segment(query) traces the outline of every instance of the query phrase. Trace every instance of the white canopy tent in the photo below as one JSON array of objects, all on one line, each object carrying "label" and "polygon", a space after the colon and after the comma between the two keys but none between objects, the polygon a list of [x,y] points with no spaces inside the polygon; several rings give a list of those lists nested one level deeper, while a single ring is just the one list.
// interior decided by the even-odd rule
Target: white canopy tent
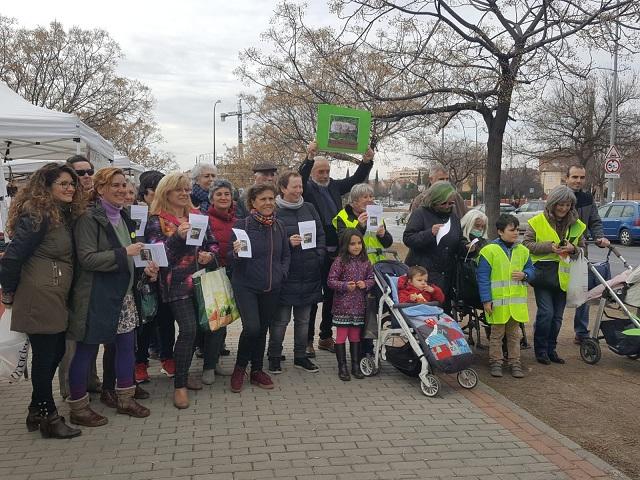
[{"label": "white canopy tent", "polygon": [[143,166],[130,161],[129,157],[122,155],[116,155],[114,159],[113,166],[119,168],[120,168],[126,172],[131,174],[137,179],[140,174],[144,172],[147,169]]},{"label": "white canopy tent", "polygon": [[4,83],[0,81],[0,142],[2,158],[6,161],[20,159],[63,160],[75,154],[84,154],[97,166],[104,166],[114,158],[115,153],[113,145],[84,123],[75,115],[56,111],[33,105],[12,90]]}]

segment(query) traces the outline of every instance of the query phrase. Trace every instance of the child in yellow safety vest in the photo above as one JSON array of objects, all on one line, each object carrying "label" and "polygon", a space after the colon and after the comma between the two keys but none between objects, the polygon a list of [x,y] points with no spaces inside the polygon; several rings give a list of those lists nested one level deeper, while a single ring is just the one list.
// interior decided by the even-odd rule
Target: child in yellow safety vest
[{"label": "child in yellow safety vest", "polygon": [[496,226],[499,236],[480,250],[477,277],[480,298],[483,304],[487,322],[491,327],[489,354],[491,376],[502,377],[503,354],[502,349],[503,338],[506,334],[508,361],[512,376],[523,379],[524,375],[520,361],[520,342],[521,334],[520,323],[528,322],[527,283],[534,277],[534,270],[528,249],[517,242],[519,221],[514,215],[503,214],[497,219]]}]

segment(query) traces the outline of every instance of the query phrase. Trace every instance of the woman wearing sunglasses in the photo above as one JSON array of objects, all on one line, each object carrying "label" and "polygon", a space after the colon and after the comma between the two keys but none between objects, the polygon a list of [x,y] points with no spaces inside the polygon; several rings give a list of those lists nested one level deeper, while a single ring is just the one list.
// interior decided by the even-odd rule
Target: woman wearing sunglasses
[{"label": "woman wearing sunglasses", "polygon": [[[454,283],[456,263],[456,257],[460,254],[464,255],[467,251],[466,242],[463,236],[460,220],[453,211],[456,193],[455,189],[451,183],[444,181],[438,181],[425,191],[422,206],[412,213],[407,224],[403,237],[403,243],[410,249],[405,262],[409,266],[419,265],[426,268],[429,273],[429,280],[441,288],[446,298],[443,308],[449,313],[451,306],[451,289]],[[449,231],[438,240],[438,233],[442,234],[445,230]]]}]

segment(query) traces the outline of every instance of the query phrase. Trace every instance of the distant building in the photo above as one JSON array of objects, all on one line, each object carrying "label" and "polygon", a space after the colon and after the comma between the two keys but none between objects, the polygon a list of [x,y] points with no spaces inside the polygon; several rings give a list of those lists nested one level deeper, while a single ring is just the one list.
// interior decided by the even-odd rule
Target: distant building
[{"label": "distant building", "polygon": [[577,156],[571,154],[560,152],[555,152],[541,156],[539,161],[540,180],[545,196],[558,186],[564,184],[566,174],[568,167],[578,162]]},{"label": "distant building", "polygon": [[419,172],[423,178],[429,173],[425,169],[421,170],[415,169],[404,168],[402,169],[394,170],[390,172],[389,177],[389,181],[401,181],[417,183]]}]

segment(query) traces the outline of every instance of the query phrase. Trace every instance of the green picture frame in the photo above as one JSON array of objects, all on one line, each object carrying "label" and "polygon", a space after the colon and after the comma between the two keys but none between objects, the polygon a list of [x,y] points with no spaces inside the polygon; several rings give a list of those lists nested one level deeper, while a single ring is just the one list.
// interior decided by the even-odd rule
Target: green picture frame
[{"label": "green picture frame", "polygon": [[367,111],[327,104],[318,104],[317,119],[316,140],[319,151],[364,154],[367,150],[370,142],[371,112]]}]

